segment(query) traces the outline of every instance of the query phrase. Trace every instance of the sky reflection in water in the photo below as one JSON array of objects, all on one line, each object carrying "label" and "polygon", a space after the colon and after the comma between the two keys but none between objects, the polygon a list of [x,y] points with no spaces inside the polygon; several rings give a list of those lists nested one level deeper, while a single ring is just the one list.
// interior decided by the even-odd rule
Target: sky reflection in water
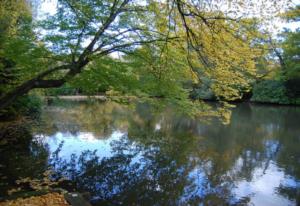
[{"label": "sky reflection in water", "polygon": [[[139,105],[133,110],[116,104],[108,103],[91,105],[79,104],[71,107],[59,106],[51,106],[46,109],[43,115],[44,125],[36,128],[34,141],[47,148],[49,155],[48,164],[53,165],[59,175],[66,176],[75,183],[77,190],[90,192],[94,198],[95,205],[165,205],[295,205],[299,204],[300,174],[300,129],[297,121],[300,117],[300,108],[290,107],[278,107],[243,104],[234,109],[230,125],[224,125],[217,120],[213,120],[210,125],[175,114],[169,111],[156,113],[152,112],[149,106]],[[57,156],[52,155],[58,151]]]},{"label": "sky reflection in water", "polygon": [[[268,168],[255,168],[253,171],[253,177],[251,181],[249,181],[242,179],[235,182],[235,188],[231,191],[235,195],[235,199],[240,199],[244,197],[250,197],[251,199],[250,203],[257,205],[271,205],[275,206],[290,205],[296,205],[296,201],[289,200],[281,196],[276,194],[277,193],[276,189],[282,185],[288,187],[297,189],[300,186],[294,178],[290,176],[286,176],[284,172],[276,164],[276,162],[271,161],[268,166]],[[49,147],[51,153],[55,152],[61,142],[64,142],[60,155],[64,160],[69,161],[72,154],[80,154],[86,150],[97,151],[97,156],[104,158],[109,158],[113,156],[112,144],[116,141],[120,141],[121,138],[127,138],[125,133],[118,131],[114,131],[112,134],[104,139],[103,138],[99,139],[92,134],[94,133],[80,132],[75,135],[68,133],[63,133],[59,132],[52,136],[46,137],[43,139]],[[198,189],[197,193],[199,196],[203,196],[207,195],[205,186],[205,182],[209,181],[206,176],[204,171],[200,168],[197,167],[189,173],[189,178],[193,180]],[[242,158],[238,158],[235,163],[234,169],[238,170],[242,166],[243,162]],[[276,147],[276,142],[265,143],[271,153],[272,151],[272,147]],[[189,194],[183,194],[185,198],[189,198]],[[139,161],[140,158],[136,159],[133,162]],[[158,128],[157,123],[156,130]]]}]

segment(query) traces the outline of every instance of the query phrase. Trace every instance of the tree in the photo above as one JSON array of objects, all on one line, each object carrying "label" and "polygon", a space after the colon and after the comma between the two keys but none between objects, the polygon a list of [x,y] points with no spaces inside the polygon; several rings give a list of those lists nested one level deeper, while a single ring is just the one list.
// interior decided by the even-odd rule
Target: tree
[{"label": "tree", "polygon": [[[286,80],[286,85],[288,92],[289,97],[293,98],[295,99],[300,98],[300,62],[300,27],[298,27],[295,31],[291,31],[287,30],[283,35],[285,39],[283,43],[283,57],[286,65],[285,66],[283,73],[284,77]],[[289,11],[284,14],[286,19],[290,22],[294,22],[295,23],[300,21],[300,5],[299,5],[294,8],[290,9]],[[300,100],[296,100],[297,103]]]},{"label": "tree", "polygon": [[[17,77],[17,68],[15,67],[16,63],[13,58],[11,58],[7,53],[8,37],[11,37],[10,40],[14,39],[15,41],[23,35],[28,30],[21,28],[23,25],[31,21],[31,16],[30,11],[25,1],[3,1],[0,6],[0,65],[0,97],[4,91],[9,88],[10,85],[14,84]],[[24,29],[25,30],[22,35],[20,29]]]},{"label": "tree", "polygon": [[[241,20],[252,15],[248,11],[254,11],[256,7],[253,0],[243,1],[238,0],[232,1],[190,1],[174,0],[165,2],[155,1],[149,1],[144,4],[131,0],[110,0],[100,1],[84,0],[80,1],[70,0],[59,0],[56,15],[50,17],[40,25],[47,33],[39,39],[35,39],[27,51],[23,51],[21,56],[27,56],[30,61],[21,62],[21,65],[25,66],[27,74],[23,76],[18,85],[1,96],[0,101],[0,108],[4,108],[10,104],[18,97],[36,88],[46,88],[59,87],[86,69],[92,61],[116,52],[130,52],[142,45],[160,42],[169,42],[173,39],[185,40],[189,65],[193,68],[192,62],[200,61],[204,67],[213,68],[222,64],[224,69],[228,69],[229,62],[234,64],[233,68],[237,68],[237,73],[243,60],[235,61],[235,57],[222,61],[213,61],[211,55],[226,56],[226,52],[222,54],[216,51],[220,48],[213,44],[215,40],[225,46],[233,42],[238,42],[235,47],[241,48],[242,55],[246,55],[250,52],[244,52],[243,42],[251,43],[247,34],[250,30],[245,27],[247,20],[240,24]],[[230,74],[223,78],[222,71],[216,69],[216,78],[222,77],[217,88],[223,92],[224,89],[220,89],[225,79],[230,79]],[[282,0],[269,7],[276,8],[284,7],[289,0]],[[222,32],[229,33],[230,37],[215,37],[215,35]],[[229,96],[236,96],[234,91]],[[210,50],[206,45],[211,44]],[[231,50],[230,46],[226,49]],[[240,73],[237,77],[244,74]],[[224,84],[232,84],[228,82]]]},{"label": "tree", "polygon": [[[282,46],[283,50],[283,56],[286,66],[285,64],[284,72],[287,78],[296,77],[300,77],[300,66],[299,68],[300,58],[299,56],[300,52],[299,44],[300,38],[300,27],[297,27],[295,31],[287,30],[282,34],[284,39],[285,39]],[[295,23],[300,21],[300,5],[299,5],[294,8],[291,9],[285,13],[284,14],[284,18],[289,22],[295,22]]]},{"label": "tree", "polygon": [[[276,53],[278,57],[280,64],[280,71],[278,77],[284,84],[285,93],[286,97],[290,99],[290,103],[294,103],[298,104],[299,100],[297,100],[300,96],[300,89],[299,91],[300,83],[300,66],[299,68],[300,59],[299,55],[300,51],[299,47],[300,35],[300,28],[298,27],[293,31],[290,29],[285,28],[285,30],[280,34],[281,42],[277,46]],[[300,5],[296,5],[298,6],[292,7],[281,15],[282,19],[287,22],[296,24],[300,19]]]}]

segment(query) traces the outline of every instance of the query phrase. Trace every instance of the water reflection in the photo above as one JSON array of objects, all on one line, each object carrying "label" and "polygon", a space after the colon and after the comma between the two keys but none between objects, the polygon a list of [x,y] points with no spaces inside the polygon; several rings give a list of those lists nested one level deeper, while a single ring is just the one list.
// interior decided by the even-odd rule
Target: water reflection
[{"label": "water reflection", "polygon": [[[32,165],[35,176],[49,165],[56,170],[55,178],[66,177],[72,182],[71,187],[79,191],[89,191],[92,196],[92,202],[96,205],[253,205],[296,205],[300,203],[300,129],[298,121],[300,117],[300,108],[292,107],[278,107],[241,104],[234,109],[230,125],[224,125],[216,119],[209,124],[178,115],[170,109],[164,112],[156,113],[147,105],[137,105],[134,109],[111,103],[103,104],[78,104],[59,106],[55,105],[47,107],[43,114],[44,124],[34,128],[34,138],[29,152],[16,155],[28,158],[28,162],[15,162],[23,170],[28,170],[28,165]],[[0,173],[4,174],[13,171],[10,180],[31,172],[19,173],[11,165],[12,159],[0,158],[0,164],[7,166],[0,169]]]}]

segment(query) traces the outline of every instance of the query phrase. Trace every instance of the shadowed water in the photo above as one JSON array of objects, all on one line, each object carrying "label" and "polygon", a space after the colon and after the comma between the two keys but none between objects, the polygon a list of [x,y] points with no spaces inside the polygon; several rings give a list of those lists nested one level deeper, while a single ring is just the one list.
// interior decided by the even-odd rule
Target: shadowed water
[{"label": "shadowed water", "polygon": [[6,148],[1,150],[0,165],[0,178],[6,177],[0,181],[0,196],[5,197],[8,189],[14,185],[15,180],[25,176],[38,177],[50,166],[55,172],[55,178],[65,177],[70,184],[61,186],[69,190],[88,191],[91,195],[91,200],[94,205],[235,205],[300,205],[300,108],[292,107],[267,106],[247,104],[239,104],[233,110],[230,124],[225,125],[216,119],[212,120],[209,124],[177,114],[170,108],[164,111],[156,112],[149,106],[141,104],[133,108],[111,102],[90,104],[65,102],[64,104],[52,105],[45,108],[39,125],[34,127],[32,133],[33,138],[30,144],[17,151],[12,151]]}]

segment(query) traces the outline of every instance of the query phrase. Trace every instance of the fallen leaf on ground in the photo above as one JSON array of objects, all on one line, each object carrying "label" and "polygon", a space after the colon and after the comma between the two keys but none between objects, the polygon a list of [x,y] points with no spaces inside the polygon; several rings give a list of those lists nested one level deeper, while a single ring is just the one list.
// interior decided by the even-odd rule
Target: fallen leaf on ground
[{"label": "fallen leaf on ground", "polygon": [[56,193],[51,193],[44,195],[40,196],[36,196],[27,198],[19,198],[15,200],[0,202],[0,206],[70,206],[67,202],[62,194]]}]

